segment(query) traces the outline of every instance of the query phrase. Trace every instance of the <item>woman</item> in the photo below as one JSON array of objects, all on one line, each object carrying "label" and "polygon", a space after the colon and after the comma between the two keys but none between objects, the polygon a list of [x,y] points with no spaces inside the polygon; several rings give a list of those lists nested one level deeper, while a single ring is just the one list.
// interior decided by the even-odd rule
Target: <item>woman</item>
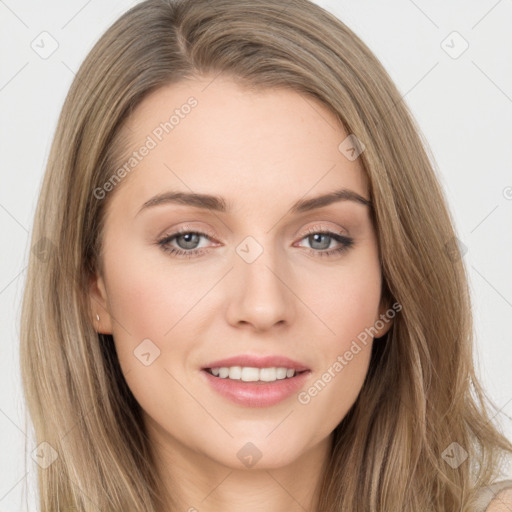
[{"label": "woman", "polygon": [[[40,445],[40,498],[42,511],[65,510],[260,510],[264,501],[267,510],[361,511],[483,511],[492,497],[511,481],[496,482],[503,456],[512,453],[512,445],[491,425],[487,401],[473,370],[470,302],[465,275],[448,209],[410,114],[384,69],[363,43],[340,20],[305,0],[282,4],[271,1],[201,0],[177,2],[150,0],[141,3],[120,18],[97,43],[76,75],[60,118],[36,214],[32,241],[46,248],[31,257],[22,317],[22,370],[27,401]],[[506,490],[488,507],[508,506]]]}]

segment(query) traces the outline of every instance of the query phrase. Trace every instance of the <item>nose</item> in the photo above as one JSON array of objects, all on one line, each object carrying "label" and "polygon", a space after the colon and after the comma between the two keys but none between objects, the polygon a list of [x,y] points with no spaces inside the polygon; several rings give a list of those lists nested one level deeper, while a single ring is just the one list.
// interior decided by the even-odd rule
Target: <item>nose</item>
[{"label": "nose", "polygon": [[296,300],[294,295],[292,278],[283,255],[278,256],[269,250],[265,249],[256,260],[249,263],[237,254],[234,255],[234,267],[226,284],[229,303],[227,310],[227,320],[232,326],[250,328],[256,331],[264,331],[276,326],[290,325],[293,321],[295,316]]}]

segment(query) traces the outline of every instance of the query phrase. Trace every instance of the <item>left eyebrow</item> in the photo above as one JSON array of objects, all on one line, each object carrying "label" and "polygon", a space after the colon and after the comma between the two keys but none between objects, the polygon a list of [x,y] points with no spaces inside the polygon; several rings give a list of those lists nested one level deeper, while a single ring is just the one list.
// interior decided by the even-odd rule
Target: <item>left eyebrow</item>
[{"label": "left eyebrow", "polygon": [[[223,197],[214,195],[174,191],[170,191],[155,196],[144,203],[137,214],[146,209],[152,207],[169,204],[180,204],[202,208],[225,213],[231,208]],[[336,202],[345,201],[353,201],[367,206],[371,206],[371,201],[352,190],[341,188],[330,193],[307,199],[301,199],[294,203],[290,209],[290,213],[294,214],[301,213],[326,206]]]},{"label": "left eyebrow", "polygon": [[327,194],[307,199],[299,200],[291,207],[290,212],[293,213],[300,213],[323,207],[339,201],[353,201],[369,207],[371,206],[371,202],[359,194],[351,190],[344,188],[342,188]]}]

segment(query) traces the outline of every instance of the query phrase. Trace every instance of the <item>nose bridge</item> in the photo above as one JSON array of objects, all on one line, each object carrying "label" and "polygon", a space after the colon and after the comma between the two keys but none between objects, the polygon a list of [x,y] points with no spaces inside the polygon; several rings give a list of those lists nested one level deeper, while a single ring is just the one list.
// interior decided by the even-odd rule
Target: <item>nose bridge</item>
[{"label": "nose bridge", "polygon": [[285,256],[278,248],[272,246],[273,242],[272,234],[247,236],[235,247],[234,264],[234,270],[231,274],[230,291],[229,322],[234,323],[251,323],[255,328],[262,329],[268,328],[277,323],[292,321],[293,305],[293,297],[288,287],[287,280],[289,280]]}]

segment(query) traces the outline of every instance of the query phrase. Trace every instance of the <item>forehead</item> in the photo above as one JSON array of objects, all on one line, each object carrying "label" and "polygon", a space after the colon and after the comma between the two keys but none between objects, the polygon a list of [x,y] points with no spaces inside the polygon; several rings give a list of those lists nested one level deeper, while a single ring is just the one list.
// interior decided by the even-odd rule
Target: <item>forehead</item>
[{"label": "forehead", "polygon": [[367,178],[359,158],[351,161],[339,147],[348,135],[335,115],[321,102],[307,95],[285,88],[252,90],[242,87],[228,78],[219,76],[184,81],[161,88],[150,94],[134,111],[125,124],[129,145],[122,164],[129,171],[117,191],[125,188],[124,198],[138,203],[166,189],[220,195],[230,198],[230,204],[249,205],[252,198],[261,206],[278,201],[283,207],[302,197],[309,197],[344,187],[368,197]]}]

